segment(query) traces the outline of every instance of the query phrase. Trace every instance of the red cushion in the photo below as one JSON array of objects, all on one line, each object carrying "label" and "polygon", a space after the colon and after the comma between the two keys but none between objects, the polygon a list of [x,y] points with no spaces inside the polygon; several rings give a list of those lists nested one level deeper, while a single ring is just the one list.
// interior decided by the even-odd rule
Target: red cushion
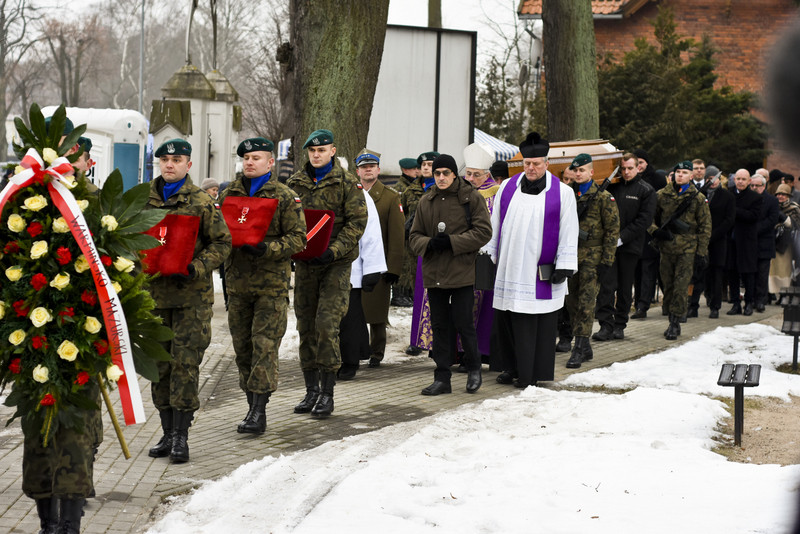
[{"label": "red cushion", "polygon": [[[334,217],[334,212],[330,210],[323,210],[305,209],[304,212],[307,228],[307,245],[303,250],[292,256],[292,259],[303,261],[307,261],[320,256],[328,247],[333,229]],[[325,216],[329,217],[322,222]]]},{"label": "red cushion", "polygon": [[152,228],[144,233],[160,240],[162,244],[154,248],[142,251],[142,263],[144,270],[147,274],[154,274],[159,273],[163,276],[178,274],[188,275],[188,265],[192,261],[201,219],[197,216],[187,215],[167,214],[164,219]]},{"label": "red cushion", "polygon": [[277,199],[236,196],[229,196],[224,199],[221,207],[222,213],[232,236],[232,247],[237,248],[245,244],[255,246],[263,241],[278,205]]}]

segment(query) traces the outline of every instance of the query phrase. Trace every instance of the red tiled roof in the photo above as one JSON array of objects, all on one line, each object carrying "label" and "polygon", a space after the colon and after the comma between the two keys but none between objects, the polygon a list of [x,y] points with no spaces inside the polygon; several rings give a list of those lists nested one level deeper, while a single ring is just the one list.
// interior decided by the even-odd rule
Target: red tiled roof
[{"label": "red tiled roof", "polygon": [[[591,0],[593,15],[615,15],[628,16],[640,8],[650,0]],[[542,11],[542,4],[543,0],[520,0],[518,11],[519,15],[523,17],[534,18],[540,18]]]}]

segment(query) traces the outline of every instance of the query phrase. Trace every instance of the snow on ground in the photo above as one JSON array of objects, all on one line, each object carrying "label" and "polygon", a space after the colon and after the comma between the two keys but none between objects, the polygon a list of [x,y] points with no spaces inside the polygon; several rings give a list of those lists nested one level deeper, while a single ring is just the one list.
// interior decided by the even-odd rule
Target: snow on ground
[{"label": "snow on ground", "polygon": [[644,532],[653,533],[698,532],[706,533],[785,532],[790,527],[798,498],[800,466],[755,465],[730,462],[711,451],[716,424],[728,415],[720,402],[705,395],[729,394],[729,390],[714,388],[721,362],[763,364],[761,385],[747,392],[785,397],[800,388],[800,377],[770,372],[781,356],[790,353],[790,339],[762,324],[719,329],[676,348],[634,361],[570,376],[565,385],[600,385],[631,390],[621,395],[535,388],[445,413],[329,443],[308,451],[251,462],[218,481],[207,483],[187,497],[174,499],[170,512],[149,530],[153,534],[270,532],[275,533],[349,532],[414,533]]}]

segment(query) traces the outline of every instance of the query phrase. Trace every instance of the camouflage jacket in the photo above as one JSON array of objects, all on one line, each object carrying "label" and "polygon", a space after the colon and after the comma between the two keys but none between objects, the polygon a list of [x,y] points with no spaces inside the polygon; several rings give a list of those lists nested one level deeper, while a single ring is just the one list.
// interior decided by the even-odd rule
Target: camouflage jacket
[{"label": "camouflage jacket", "polygon": [[392,188],[397,192],[401,193],[415,180],[411,177],[404,174],[401,174]]},{"label": "camouflage jacket", "polygon": [[578,258],[579,264],[587,260],[597,264],[612,265],[615,259],[620,223],[618,210],[614,197],[607,191],[598,191],[597,183],[593,183],[584,195],[580,195],[576,185],[576,204],[579,214],[583,208],[581,204],[590,203],[579,223],[580,238],[578,244]]},{"label": "camouflage jacket", "polygon": [[653,224],[650,229],[651,233],[667,222],[686,198],[691,198],[691,204],[678,219],[678,223],[668,228],[673,235],[673,239],[668,241],[657,240],[658,247],[662,253],[675,254],[695,254],[703,256],[708,255],[708,247],[711,231],[711,220],[710,211],[705,196],[697,190],[695,186],[690,183],[689,187],[683,194],[679,195],[671,183],[657,192],[657,205]]},{"label": "camouflage jacket", "polygon": [[[232,249],[230,256],[225,261],[226,288],[229,293],[261,293],[266,292],[275,297],[287,297],[291,273],[291,255],[300,251],[306,246],[306,225],[301,202],[296,193],[278,180],[275,174],[252,196],[256,198],[278,199],[278,205],[265,236],[266,251],[263,256],[258,257],[236,248]],[[221,205],[227,197],[250,197],[242,179],[237,179],[224,190],[220,198]]]},{"label": "camouflage jacket", "polygon": [[305,209],[330,210],[334,212],[334,223],[329,246],[334,255],[334,261],[346,263],[350,263],[358,257],[358,242],[364,231],[367,220],[367,209],[362,186],[355,176],[342,168],[338,160],[334,157],[332,170],[318,182],[313,179],[314,168],[309,163],[289,178],[286,184],[298,194]]},{"label": "camouflage jacket", "polygon": [[161,175],[151,182],[149,198],[145,210],[158,209],[166,211],[165,215],[170,214],[198,216],[200,220],[198,235],[195,243],[192,264],[196,271],[196,276],[193,280],[181,281],[169,277],[157,278],[151,282],[150,291],[159,308],[183,308],[195,306],[212,306],[214,291],[212,277],[213,270],[219,267],[231,252],[231,236],[217,204],[206,192],[193,184],[188,174],[184,185],[166,201],[162,199],[160,188],[164,181]]},{"label": "camouflage jacket", "polygon": [[406,220],[407,220],[414,216],[420,199],[425,192],[424,187],[420,178],[408,185],[401,194],[401,204]]}]

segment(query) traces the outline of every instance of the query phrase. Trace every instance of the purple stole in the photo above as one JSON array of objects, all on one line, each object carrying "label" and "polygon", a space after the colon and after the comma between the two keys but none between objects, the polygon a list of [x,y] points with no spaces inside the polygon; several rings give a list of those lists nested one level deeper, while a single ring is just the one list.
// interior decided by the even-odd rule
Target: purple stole
[{"label": "purple stole", "polygon": [[[555,261],[559,238],[561,202],[558,180],[549,172],[545,176],[549,181],[549,188],[545,193],[545,210],[542,235],[542,246],[538,265],[553,264]],[[497,244],[497,257],[500,257],[501,236],[505,216],[513,196],[518,190],[519,181],[524,173],[520,173],[508,180],[513,180],[512,184],[505,187],[500,199],[500,211]],[[538,267],[536,273],[536,299],[552,299],[552,284],[547,280],[540,280]]]}]

